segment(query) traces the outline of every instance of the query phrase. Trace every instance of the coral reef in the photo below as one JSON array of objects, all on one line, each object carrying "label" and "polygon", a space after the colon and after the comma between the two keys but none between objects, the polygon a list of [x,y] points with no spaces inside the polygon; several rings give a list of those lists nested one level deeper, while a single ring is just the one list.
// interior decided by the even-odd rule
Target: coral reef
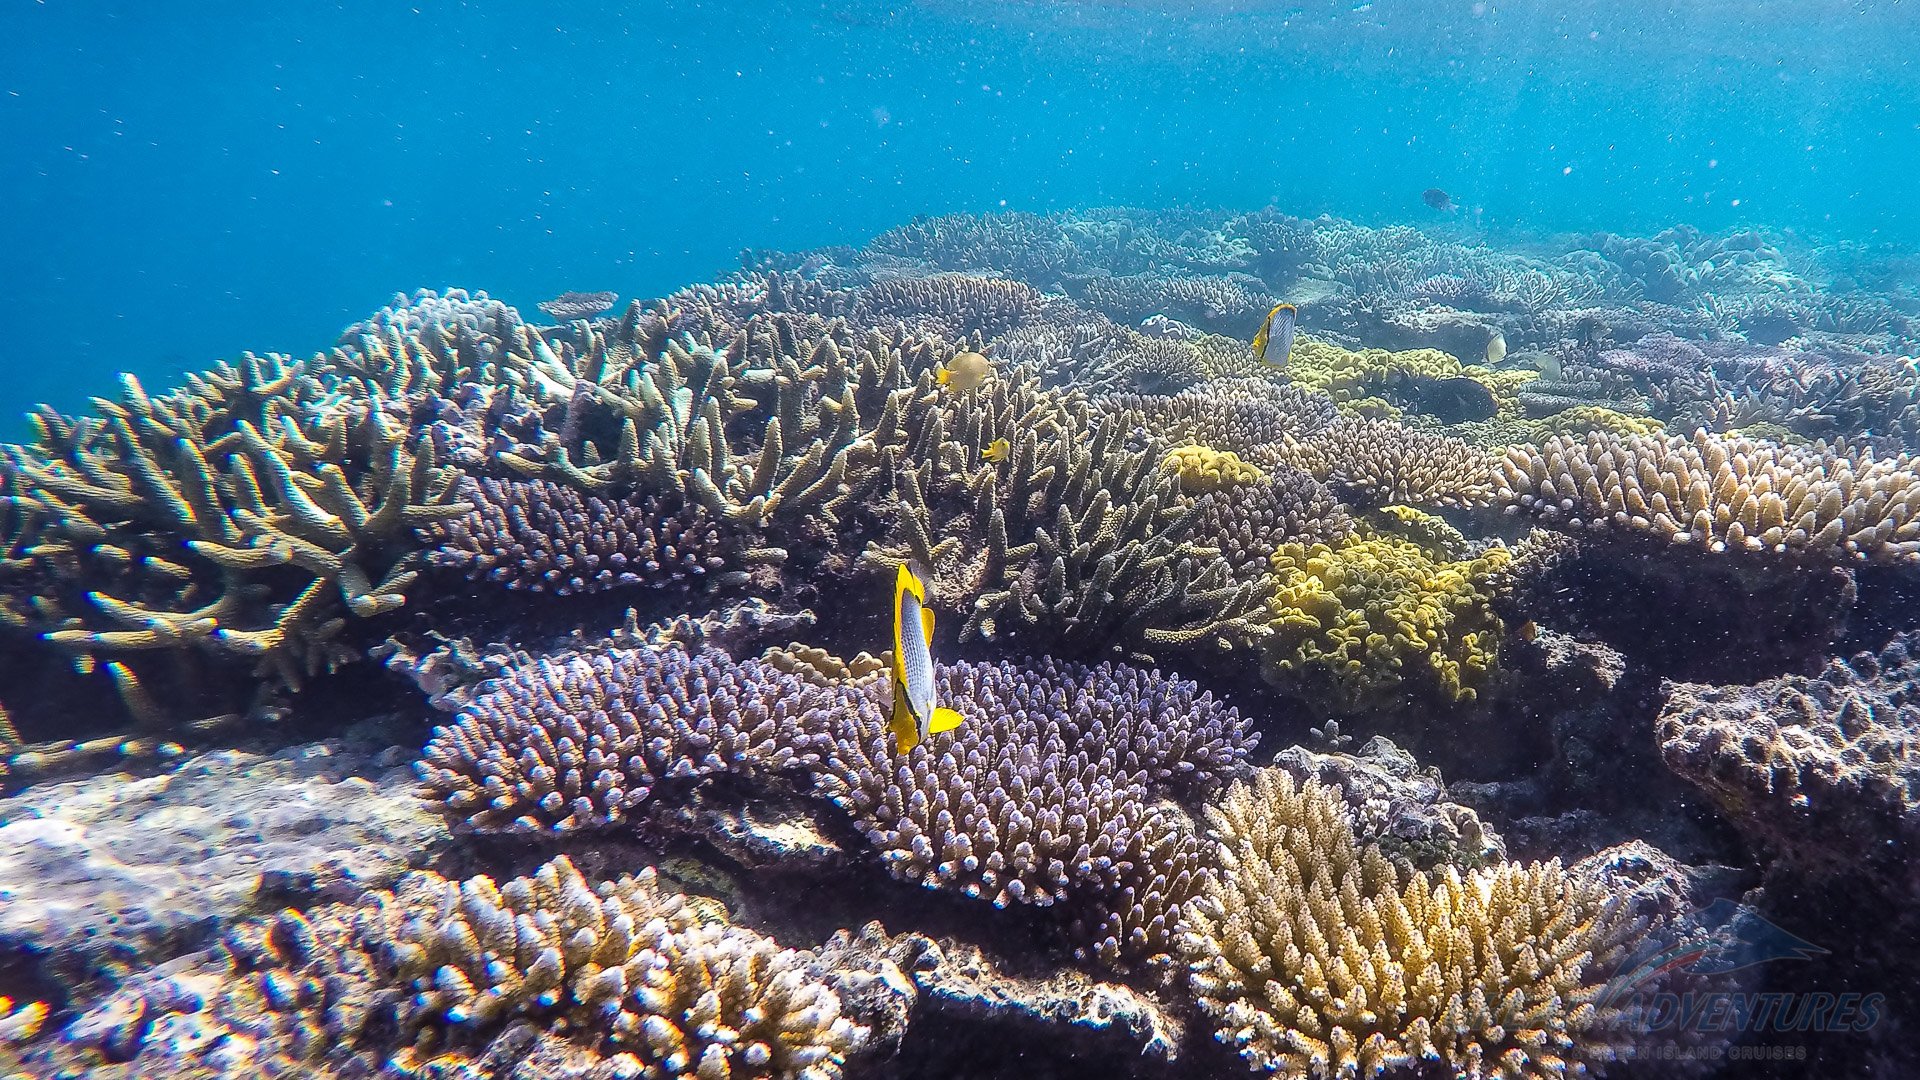
[{"label": "coral reef", "polygon": [[1316,785],[1297,786],[1289,773],[1265,769],[1208,810],[1211,839],[1222,848],[1221,868],[1203,875],[1202,897],[1188,906],[1179,939],[1196,997],[1218,1025],[1220,1039],[1237,1047],[1253,1068],[1302,1078],[1368,1075],[1434,1060],[1462,1075],[1551,1077],[1592,1068],[1631,1054],[1603,1004],[1604,983],[1646,929],[1632,908],[1552,862],[1474,872],[1402,873],[1377,852],[1357,846],[1338,797]]},{"label": "coral reef", "polygon": [[727,772],[769,772],[816,763],[826,747],[829,715],[835,706],[800,679],[755,660],[735,662],[715,650],[691,651],[675,641],[662,646],[575,651],[514,663],[459,705],[454,723],[437,728],[419,763],[420,778],[434,795],[476,829],[543,832],[619,824],[663,781],[697,778]]},{"label": "coral reef", "polygon": [[1493,675],[1503,628],[1489,601],[1510,555],[1499,546],[1467,561],[1449,561],[1413,542],[1391,534],[1362,533],[1336,548],[1323,543],[1285,543],[1272,556],[1273,597],[1269,602],[1269,634],[1262,643],[1262,672],[1269,681],[1322,707],[1346,713],[1390,704],[1414,686],[1422,687],[1444,701],[1472,700],[1487,688]]},{"label": "coral reef", "polygon": [[[557,296],[540,326],[483,292],[403,295],[309,359],[243,356],[152,394],[131,378],[82,417],[38,410],[27,442],[0,451],[0,839],[0,1057],[34,1075],[758,1076],[1221,1073],[1244,1061],[1287,1076],[1593,1075],[1656,1047],[1642,1000],[1699,972],[1637,967],[1692,933],[1696,887],[1817,937],[1833,958],[1806,985],[1912,981],[1899,934],[1818,911],[1832,897],[1877,913],[1915,896],[1915,565],[1920,563],[1920,297],[1880,255],[1757,230],[1559,237],[1508,250],[1480,235],[1254,212],[1106,210],[919,218],[858,247],[743,253],[740,271],[660,297]],[[903,753],[890,734],[885,584],[906,561],[925,571],[936,698],[964,720]],[[1297,305],[1301,330],[1288,357],[1255,358],[1247,338],[1277,300]],[[1883,1032],[1866,1052],[1804,1032],[1828,1072],[1914,1052]],[[1909,1026],[1920,999],[1891,993],[1886,1032]]]},{"label": "coral reef", "polygon": [[1549,523],[1598,531],[1614,529],[1709,550],[1822,561],[1912,562],[1920,558],[1920,481],[1908,457],[1878,458],[1843,446],[1799,448],[1745,439],[1727,439],[1696,431],[1692,437],[1590,435],[1583,441],[1555,435],[1536,448],[1511,448],[1501,463],[1495,496],[1507,506],[1533,513]]},{"label": "coral reef", "polygon": [[967,719],[961,730],[901,755],[888,733],[877,679],[869,679],[863,708],[845,714],[819,780],[828,796],[855,818],[896,876],[994,901],[997,906],[1067,902],[1094,907],[1080,931],[1082,947],[1110,962],[1164,951],[1168,932],[1191,885],[1191,828],[1183,811],[1162,801],[1169,796],[1195,797],[1242,768],[1257,739],[1245,719],[1190,682],[1114,665],[1092,667],[1044,662],[1033,668],[961,663],[938,672],[938,699]]},{"label": "coral reef", "polygon": [[473,508],[459,517],[438,523],[426,531],[436,546],[428,553],[429,562],[512,588],[566,595],[634,585],[659,588],[725,571],[739,563],[740,539],[724,536],[720,525],[700,511],[685,507],[671,509],[656,496],[612,502],[547,480],[507,481],[485,478],[468,482],[461,495]]},{"label": "coral reef", "polygon": [[[453,882],[423,870],[349,905],[330,905],[308,913],[290,911],[232,933],[219,947],[134,981],[73,1025],[51,1051],[77,1063],[152,1058],[155,1068],[182,1067],[197,1057],[217,1075],[260,1075],[252,1070],[324,1069],[348,1076],[361,1069],[446,1070],[520,1020],[548,1025],[638,1074],[834,1078],[868,1031],[841,1014],[839,996],[811,970],[811,957],[727,923],[723,914],[662,888],[651,868],[596,889],[562,856],[530,875],[499,885],[483,876]],[[206,1034],[196,1040],[164,1038],[190,1023]]]},{"label": "coral reef", "polygon": [[1909,632],[1878,652],[1831,660],[1818,676],[1787,675],[1751,686],[1669,683],[1656,730],[1664,759],[1677,773],[1706,790],[1742,831],[1774,851],[1797,873],[1860,880],[1868,868],[1887,862],[1900,896],[1915,896],[1920,879],[1895,853],[1920,840],[1920,665],[1920,636]]}]

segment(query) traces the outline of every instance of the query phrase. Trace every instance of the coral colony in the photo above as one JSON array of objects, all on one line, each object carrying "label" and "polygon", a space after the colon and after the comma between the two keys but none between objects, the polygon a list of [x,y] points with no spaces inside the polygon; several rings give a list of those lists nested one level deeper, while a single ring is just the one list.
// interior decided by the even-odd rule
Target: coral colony
[{"label": "coral colony", "polygon": [[[741,272],[652,301],[574,292],[539,305],[553,325],[462,290],[402,297],[312,358],[244,355],[161,390],[129,378],[80,417],[42,408],[0,464],[7,820],[63,820],[119,790],[164,804],[176,776],[212,784],[248,753],[378,830],[413,829],[390,853],[274,869],[229,901],[209,892],[191,933],[131,923],[55,936],[25,892],[0,927],[34,977],[0,982],[0,1057],[31,1076],[790,1077],[986,1074],[996,1041],[1133,1075],[1252,1070],[1284,1077],[1662,1075],[1710,1067],[1738,1031],[1650,1020],[1644,1003],[1706,987],[1710,972],[1638,958],[1714,935],[1693,913],[1725,897],[1747,918],[1805,926],[1814,896],[1886,914],[1825,925],[1819,950],[1908,1013],[1920,879],[1901,853],[1920,840],[1920,589],[1920,321],[1912,304],[1821,289],[1811,260],[1758,233],[1582,237],[1527,255],[1322,217],[1111,211],[922,219],[853,250],[747,253]],[[1828,1052],[1839,1063],[1897,1052],[1867,1034]]]}]

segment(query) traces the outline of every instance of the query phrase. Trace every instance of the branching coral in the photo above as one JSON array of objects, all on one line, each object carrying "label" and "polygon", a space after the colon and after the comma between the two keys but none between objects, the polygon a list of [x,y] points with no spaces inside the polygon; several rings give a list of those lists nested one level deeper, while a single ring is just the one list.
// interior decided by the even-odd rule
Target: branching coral
[{"label": "branching coral", "polygon": [[1912,562],[1920,558],[1920,478],[1910,457],[1874,458],[1839,445],[1804,448],[1717,437],[1697,431],[1692,438],[1590,434],[1584,441],[1556,435],[1538,447],[1512,447],[1501,464],[1496,496],[1512,510],[1527,510],[1551,524],[1595,530],[1616,529],[1711,551],[1762,554],[1808,561]]},{"label": "branching coral", "polygon": [[437,728],[417,768],[429,791],[476,829],[517,831],[570,830],[621,823],[662,781],[734,772],[771,772],[818,763],[835,704],[798,678],[754,660],[735,662],[715,650],[690,651],[676,642],[664,645],[576,652],[514,664],[459,706],[454,723]]},{"label": "branching coral", "polygon": [[1186,814],[1164,797],[1199,794],[1239,770],[1257,740],[1245,719],[1190,682],[1128,667],[1043,663],[1032,666],[957,664],[939,671],[939,700],[967,719],[963,729],[900,754],[889,732],[879,699],[884,680],[870,677],[860,707],[844,714],[819,782],[829,796],[858,822],[897,876],[1006,904],[1068,902],[1079,916],[1082,948],[1111,962],[1160,952],[1196,868]]},{"label": "branching coral", "polygon": [[1433,1061],[1464,1077],[1548,1078],[1595,1069],[1628,1053],[1626,1032],[1612,1029],[1604,985],[1645,928],[1628,905],[1552,862],[1475,871],[1400,872],[1374,849],[1357,845],[1339,796],[1314,784],[1299,788],[1284,770],[1263,770],[1252,782],[1237,784],[1207,815],[1218,859],[1202,877],[1202,897],[1187,906],[1179,939],[1196,997],[1218,1025],[1220,1040],[1236,1047],[1253,1068],[1301,1078],[1363,1077]]},{"label": "branching coral", "polygon": [[1330,490],[1310,475],[1286,466],[1277,466],[1258,481],[1206,494],[1195,500],[1196,513],[1190,535],[1194,542],[1218,549],[1239,579],[1265,579],[1274,553],[1286,540],[1338,544],[1352,534],[1353,522]]},{"label": "branching coral", "polygon": [[424,871],[409,875],[392,891],[373,891],[356,905],[328,905],[306,914],[291,911],[235,932],[222,946],[136,979],[67,1032],[54,1054],[77,1066],[133,1058],[158,1070],[182,1068],[197,1039],[170,1040],[165,1032],[189,1029],[222,1034],[194,1063],[215,1075],[246,1076],[291,1069],[361,1075],[384,1068],[406,1075],[455,1068],[518,1023],[533,1023],[576,1043],[587,1056],[634,1075],[830,1080],[866,1040],[867,1030],[841,1014],[841,998],[813,971],[813,957],[727,923],[715,904],[690,900],[661,887],[652,868],[595,889],[564,856],[501,886],[484,876],[454,882]]},{"label": "branching coral", "polygon": [[1469,561],[1449,562],[1410,541],[1390,534],[1362,534],[1334,548],[1322,543],[1281,545],[1272,558],[1273,596],[1269,603],[1269,634],[1262,643],[1263,675],[1276,685],[1344,712],[1385,705],[1418,688],[1444,701],[1471,700],[1490,684],[1503,626],[1490,605],[1498,573],[1508,564],[1508,551],[1498,546]]},{"label": "branching coral", "polygon": [[1284,461],[1290,439],[1305,439],[1326,428],[1339,414],[1329,399],[1265,378],[1218,379],[1174,396],[1116,395],[1099,403],[1104,413],[1131,430],[1175,444],[1195,443],[1233,454],[1262,469]]},{"label": "branching coral", "polygon": [[1410,429],[1392,421],[1342,418],[1301,439],[1288,439],[1280,455],[1284,461],[1309,472],[1364,505],[1408,504],[1418,506],[1466,507],[1486,504],[1492,491],[1494,460],[1488,452],[1458,438]]},{"label": "branching coral", "polygon": [[507,481],[485,478],[465,484],[460,495],[474,507],[459,517],[438,523],[424,532],[437,546],[428,554],[431,562],[514,588],[565,595],[629,586],[661,587],[741,569],[745,561],[746,537],[715,522],[701,510],[671,506],[658,496],[608,501],[550,481]]},{"label": "branching coral", "polygon": [[[884,567],[911,557],[934,569],[935,606],[968,611],[962,635],[1013,639],[1036,651],[1085,655],[1125,651],[1136,655],[1234,638],[1260,603],[1255,589],[1233,580],[1229,568],[1185,539],[1192,518],[1160,464],[1160,451],[1129,446],[1130,429],[1097,414],[1081,400],[1041,390],[1016,372],[977,391],[945,398],[910,434],[895,481],[900,505],[898,539],[868,549],[867,562]],[[1003,461],[987,462],[983,451],[1000,438],[1009,444]]]},{"label": "branching coral", "polygon": [[[457,471],[436,464],[433,448],[372,398],[327,383],[297,362],[251,357],[192,378],[182,390],[153,397],[129,376],[117,401],[97,400],[98,417],[70,419],[44,409],[33,415],[34,444],[8,448],[4,474],[19,525],[5,569],[32,596],[7,600],[6,619],[88,659],[191,646],[222,655],[256,658],[261,671],[291,685],[352,655],[337,639],[348,617],[366,618],[397,609],[416,575],[414,529],[470,509],[456,498]],[[138,693],[132,670],[117,659],[110,665],[126,694]]]}]

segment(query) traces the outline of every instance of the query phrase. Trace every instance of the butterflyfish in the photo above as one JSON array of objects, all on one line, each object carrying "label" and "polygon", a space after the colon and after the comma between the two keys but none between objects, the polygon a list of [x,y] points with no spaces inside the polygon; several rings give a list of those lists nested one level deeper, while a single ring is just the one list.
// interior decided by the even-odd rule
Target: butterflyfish
[{"label": "butterflyfish", "polygon": [[[1253,338],[1252,349],[1257,358],[1283,367],[1290,353],[1297,316],[1297,308],[1291,303],[1279,303],[1270,310]],[[1268,361],[1270,351],[1277,359]]]},{"label": "butterflyfish", "polygon": [[926,603],[925,587],[919,577],[903,562],[898,568],[894,591],[892,676],[894,701],[889,726],[900,752],[904,754],[935,733],[952,730],[963,722],[963,716],[951,709],[937,706],[934,673],[930,650],[935,616]]},{"label": "butterflyfish", "polygon": [[982,452],[982,458],[988,462],[997,463],[1006,460],[1010,453],[1010,445],[1007,439],[999,438],[992,441]]},{"label": "butterflyfish", "polygon": [[983,384],[993,373],[991,361],[981,353],[968,351],[959,353],[936,370],[936,380],[941,386],[954,391],[972,390]]},{"label": "butterflyfish", "polygon": [[1490,366],[1497,366],[1504,362],[1507,355],[1507,344],[1503,333],[1497,329],[1492,332],[1486,347],[1485,353],[1487,362]]}]

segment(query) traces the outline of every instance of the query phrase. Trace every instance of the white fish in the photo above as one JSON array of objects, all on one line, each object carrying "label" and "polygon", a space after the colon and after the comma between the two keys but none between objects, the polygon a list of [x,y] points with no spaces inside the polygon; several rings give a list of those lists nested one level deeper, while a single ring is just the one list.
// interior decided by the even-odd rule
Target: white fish
[{"label": "white fish", "polygon": [[1507,344],[1503,333],[1496,329],[1492,333],[1486,347],[1486,359],[1489,366],[1498,366],[1505,360],[1507,353]]}]

